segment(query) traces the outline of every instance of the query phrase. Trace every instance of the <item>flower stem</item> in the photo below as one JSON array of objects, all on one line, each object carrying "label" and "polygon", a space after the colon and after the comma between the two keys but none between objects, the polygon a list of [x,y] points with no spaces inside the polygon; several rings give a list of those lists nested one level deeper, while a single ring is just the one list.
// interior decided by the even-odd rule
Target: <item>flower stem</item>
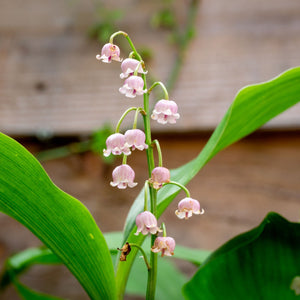
[{"label": "flower stem", "polygon": [[169,97],[168,92],[165,86],[162,82],[158,81],[159,82],[156,82],[149,88],[148,93],[150,94],[152,90],[155,86],[160,85],[164,92],[165,98],[165,100],[169,100]]},{"label": "flower stem", "polygon": [[127,109],[123,114],[119,120],[116,126],[115,133],[119,133],[120,127],[124,119],[129,112],[134,110],[138,110],[140,108],[134,107],[130,107],[132,108]]},{"label": "flower stem", "polygon": [[135,117],[134,118],[133,129],[136,129],[137,125],[137,120],[139,113],[143,114],[144,110],[143,112],[143,108],[140,107],[136,109]]},{"label": "flower stem", "polygon": [[[157,276],[157,254],[151,251],[150,254],[150,269],[148,269],[148,277],[146,297],[147,300],[155,300],[155,295]],[[149,93],[144,93],[144,115],[143,113],[144,128],[146,139],[146,144],[151,145],[152,138],[151,137],[150,117],[149,110]],[[151,212],[157,218],[157,194],[156,190],[151,187],[149,187],[150,196]],[[155,166],[154,160],[153,149],[152,147],[148,147],[146,151],[148,168],[148,176],[151,177],[151,173]],[[137,51],[128,34],[123,34],[127,40],[133,52],[136,59],[142,61],[141,57]],[[142,78],[144,82],[144,89],[148,90],[147,89],[147,82],[145,74],[141,74]],[[153,245],[156,237],[156,235],[151,235],[151,246]],[[144,69],[144,64],[142,64],[142,65]]]},{"label": "flower stem", "polygon": [[179,187],[185,192],[187,197],[190,198],[190,193],[188,189],[183,185],[177,182],[173,181],[169,181],[169,182],[163,184],[163,186],[168,185],[166,184],[171,184],[175,185]]},{"label": "flower stem", "polygon": [[158,160],[159,158],[158,166],[161,167],[162,167],[163,163],[162,162],[162,154],[159,142],[156,138],[153,142],[156,146],[158,154]]},{"label": "flower stem", "polygon": [[148,211],[148,198],[149,184],[148,180],[146,180],[144,186],[144,211]]},{"label": "flower stem", "polygon": [[145,263],[147,267],[148,271],[152,268],[151,267],[149,263],[145,252],[142,247],[137,244],[132,243],[128,244],[132,247],[135,247],[139,249],[142,253]]},{"label": "flower stem", "polygon": [[166,237],[167,236],[165,223],[163,221],[162,225],[163,233],[163,237]]}]

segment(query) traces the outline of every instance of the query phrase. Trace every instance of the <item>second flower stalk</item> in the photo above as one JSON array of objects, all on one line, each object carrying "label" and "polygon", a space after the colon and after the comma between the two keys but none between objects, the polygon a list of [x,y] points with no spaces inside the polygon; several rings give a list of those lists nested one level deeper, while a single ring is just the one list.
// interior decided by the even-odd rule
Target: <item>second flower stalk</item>
[{"label": "second flower stalk", "polygon": [[[170,256],[174,255],[175,245],[175,241],[172,237],[168,237],[166,233],[166,227],[162,223],[162,230],[157,224],[157,191],[167,184],[173,184],[185,191],[187,197],[179,202],[178,207],[175,213],[180,219],[188,219],[194,214],[202,214],[204,211],[200,209],[200,205],[197,200],[190,198],[190,193],[184,186],[170,179],[170,172],[167,168],[163,167],[161,149],[157,140],[153,141],[151,137],[150,118],[161,124],[175,124],[179,117],[177,104],[173,101],[169,99],[168,93],[162,82],[155,82],[148,90],[146,79],[147,70],[141,57],[135,48],[127,33],[120,31],[113,34],[107,44],[102,48],[101,55],[97,55],[97,59],[107,63],[114,61],[121,62],[119,47],[113,43],[113,39],[118,35],[124,36],[127,40],[132,50],[128,57],[122,62],[121,67],[122,72],[120,75],[121,79],[125,79],[123,86],[118,90],[128,98],[133,98],[137,96],[144,95],[143,107],[133,108],[129,108],[122,116],[116,127],[116,132],[107,138],[104,152],[104,156],[115,155],[123,155],[123,163],[113,170],[111,185],[120,189],[124,189],[128,187],[132,188],[136,186],[134,170],[127,163],[127,158],[135,149],[147,151],[148,173],[150,178],[145,183],[145,188],[144,211],[136,216],[136,222],[137,230],[135,234],[151,235],[151,246],[150,265],[143,252],[148,271],[148,281],[146,299],[154,299],[155,293],[157,266],[157,257],[156,253],[161,252],[161,256]],[[160,86],[165,94],[164,99],[159,100],[156,104],[152,113],[149,110],[149,94],[155,86]],[[123,120],[132,109],[136,111],[132,129],[127,130],[124,134],[119,132],[120,127]],[[137,118],[141,113],[144,123],[144,132],[136,128]],[[153,151],[154,147],[157,149],[159,159],[158,166],[155,167]],[[126,261],[125,253],[130,248],[130,242],[127,247],[122,247],[123,260]],[[148,209],[148,194],[150,198],[150,209]],[[157,236],[163,231],[163,237]]]}]

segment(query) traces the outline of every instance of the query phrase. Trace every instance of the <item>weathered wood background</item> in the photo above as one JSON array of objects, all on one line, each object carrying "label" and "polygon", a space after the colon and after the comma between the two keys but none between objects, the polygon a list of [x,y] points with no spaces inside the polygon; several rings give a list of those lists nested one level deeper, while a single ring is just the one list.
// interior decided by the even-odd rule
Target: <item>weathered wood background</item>
[{"label": "weathered wood background", "polygon": [[[119,94],[118,89],[122,84],[119,75],[119,63],[105,65],[95,60],[95,56],[103,46],[87,38],[87,31],[95,21],[95,11],[97,1],[88,1],[28,0],[24,2],[16,0],[1,0],[0,19],[0,130],[8,134],[21,135],[56,135],[89,133],[107,122],[115,123],[124,109],[141,101],[141,99],[130,100]],[[222,117],[239,89],[246,85],[268,80],[287,69],[300,64],[300,2],[293,0],[250,0],[211,1],[202,0],[199,7],[196,29],[197,34],[186,54],[186,60],[172,97],[179,105],[182,118],[176,127],[172,126],[161,127],[154,124],[154,130],[174,131],[205,130],[214,128]],[[151,74],[163,81],[167,79],[175,53],[174,47],[167,42],[168,32],[151,28],[150,23],[151,15],[161,7],[161,1],[126,1],[103,1],[108,9],[123,9],[123,19],[117,23],[120,29],[127,31],[138,46],[142,45],[153,49],[154,57],[149,66]],[[269,126],[280,128],[300,128],[300,106],[298,105],[271,122]],[[181,22],[185,23],[187,1],[177,1],[177,16]]]},{"label": "weathered wood background", "polygon": [[[114,124],[125,109],[138,103],[140,99],[130,100],[119,94],[118,89],[122,82],[119,78],[119,64],[115,63],[108,65],[96,61],[95,56],[102,46],[87,37],[86,32],[95,21],[95,1],[26,0],[0,0],[0,131],[15,136],[44,136],[85,135],[107,122]],[[292,0],[226,0],[202,0],[199,8],[197,22],[197,36],[190,45],[181,74],[171,96],[179,105],[181,117],[176,126],[154,126],[156,136],[160,137],[165,166],[175,168],[195,157],[207,141],[207,135],[200,132],[213,129],[221,119],[239,89],[246,85],[270,79],[287,69],[300,64],[300,1]],[[168,233],[173,236],[179,244],[198,248],[214,249],[233,236],[256,226],[269,211],[275,211],[292,221],[299,221],[300,177],[299,133],[300,125],[300,109],[298,105],[270,122],[271,133],[261,132],[239,142],[217,155],[188,185],[192,195],[200,201],[207,213],[202,216],[193,218],[187,222],[177,219],[174,212],[178,197],[162,217],[168,227]],[[112,171],[115,165],[107,166],[95,155],[88,153],[57,160],[45,162],[43,166],[57,185],[83,202],[89,208],[103,232],[122,229],[129,207],[140,188],[120,191],[109,186]],[[160,6],[162,1],[130,0],[118,1],[103,1],[109,9],[121,9],[125,15],[117,25],[130,34],[138,46],[150,47],[155,54],[150,64],[152,75],[164,81],[168,78],[170,69],[175,56],[175,48],[167,42],[168,32],[151,28],[149,22],[152,15]],[[38,267],[22,278],[23,282],[36,289],[70,299],[82,300],[87,298],[77,282],[64,267]],[[0,265],[9,255],[41,243],[27,229],[5,215],[0,214]],[[136,179],[140,187],[145,179],[145,152],[135,152],[129,160],[136,173]],[[177,17],[185,23],[187,1],[176,1]],[[28,149],[35,153],[46,146],[21,140]],[[1,298],[7,300],[19,299],[10,288]],[[191,275],[194,270],[190,265],[180,265],[185,272]],[[185,134],[165,135],[174,130]],[[290,133],[281,129],[294,129]],[[189,131],[194,131],[193,135],[185,135]]]}]

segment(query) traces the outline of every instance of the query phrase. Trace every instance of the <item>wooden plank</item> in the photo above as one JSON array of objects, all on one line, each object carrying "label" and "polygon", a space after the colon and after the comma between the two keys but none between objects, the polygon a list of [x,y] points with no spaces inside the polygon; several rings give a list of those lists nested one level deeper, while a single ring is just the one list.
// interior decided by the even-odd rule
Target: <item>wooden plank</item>
[{"label": "wooden plank", "polygon": [[[100,50],[100,46],[86,37],[86,30],[92,23],[94,6],[90,2],[35,1],[31,0],[26,2],[26,6],[19,1],[2,0],[0,15],[0,64],[2,71],[0,78],[0,130],[8,134],[21,135],[47,135],[86,134],[108,122],[115,124],[124,110],[130,106],[139,104],[141,99],[129,100],[118,94],[118,89],[122,83],[119,77],[119,64],[104,65],[95,60],[95,56]],[[153,124],[154,131],[170,131],[211,130],[218,124],[239,89],[246,85],[267,80],[289,68],[298,65],[300,60],[300,22],[298,17],[300,10],[300,1],[287,0],[283,2],[279,0],[251,1],[230,0],[225,2],[203,0],[199,8],[197,23],[197,35],[186,54],[186,61],[171,97],[179,104],[181,117],[177,126],[160,126]],[[107,7],[123,9],[125,17],[119,24],[122,29],[126,30],[139,45],[150,46],[155,55],[151,63],[151,71],[154,76],[164,81],[167,77],[175,54],[173,47],[166,41],[167,33],[149,28],[149,18],[158,6],[158,2],[140,1],[105,1]],[[297,105],[268,124],[268,128],[300,128],[300,106]],[[184,20],[186,3],[179,3],[177,8],[179,20]],[[129,116],[123,127],[130,126],[132,120]]]}]

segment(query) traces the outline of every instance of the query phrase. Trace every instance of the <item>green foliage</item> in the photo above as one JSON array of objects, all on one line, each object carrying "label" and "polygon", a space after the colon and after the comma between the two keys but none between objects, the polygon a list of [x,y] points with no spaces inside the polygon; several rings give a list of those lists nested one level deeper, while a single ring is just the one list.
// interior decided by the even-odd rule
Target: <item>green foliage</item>
[{"label": "green foliage", "polygon": [[34,157],[18,143],[4,134],[0,134],[0,162],[1,166],[0,179],[0,211],[12,217],[21,223],[34,233],[39,239],[59,257],[79,281],[92,299],[115,299],[115,286],[113,266],[109,251],[103,236],[91,215],[84,205],[74,198],[57,188],[51,181],[43,169]]},{"label": "green foliage", "polygon": [[[20,276],[35,264],[61,264],[62,262],[50,249],[44,248],[30,248],[15,255],[7,259],[1,278],[0,285],[0,290],[4,288],[9,284],[13,284],[21,296],[26,299],[27,295],[34,295],[31,299],[38,296],[41,297],[36,299],[54,299],[49,296],[33,291],[19,282]],[[160,258],[158,261],[159,270],[158,277],[158,283],[156,295],[157,299],[182,299],[181,288],[188,279],[175,267],[173,258]],[[126,294],[138,295],[143,296],[145,292],[147,283],[147,268],[142,258],[135,260],[132,269],[132,276],[130,276],[126,289]],[[200,265],[206,259],[210,252],[202,250],[188,248],[176,245],[176,258],[190,261],[195,264]],[[114,262],[117,258],[117,248],[121,247],[122,239],[122,232],[113,232],[104,234]],[[148,237],[143,246],[145,251],[150,248],[150,240]],[[172,285],[168,284],[171,279]]]},{"label": "green foliage", "polygon": [[200,267],[198,271],[192,279],[184,286],[183,291],[185,298],[190,300],[199,299],[211,300],[220,299],[228,300],[235,299],[262,299],[266,300],[283,299],[288,300],[299,299],[290,287],[292,281],[295,276],[300,274],[300,224],[289,222],[278,214],[270,213],[257,228],[236,237],[225,244],[211,255]]},{"label": "green foliage", "polygon": [[24,272],[34,264],[58,264],[62,263],[60,259],[55,255],[53,253],[50,249],[46,248],[30,248],[26,250],[16,254],[6,260],[2,274],[0,280],[0,290],[2,290],[8,285],[13,282],[15,278]]},{"label": "green foliage", "polygon": [[110,10],[106,9],[103,5],[100,4],[96,11],[97,17],[97,21],[89,28],[88,33],[89,37],[95,39],[100,42],[102,43],[106,43],[111,35],[112,34],[117,30],[116,26],[116,22],[121,19],[122,19],[124,13],[120,10]]},{"label": "green foliage", "polygon": [[[202,167],[220,151],[240,139],[251,133],[274,117],[300,101],[300,66],[285,72],[271,81],[246,87],[241,90],[238,94],[222,120],[201,152],[195,159],[171,172],[171,179],[184,185],[188,183],[202,168]],[[138,244],[142,244],[144,238],[141,236],[135,236],[136,229],[134,221],[136,216],[143,210],[143,191],[141,191],[131,208],[126,220],[124,232],[124,242],[126,241]],[[159,217],[179,192],[179,188],[172,185],[168,185],[158,192],[158,206],[157,211]],[[125,288],[126,283],[134,257],[133,255],[128,258],[128,264],[118,264],[116,278],[118,294],[122,294]],[[134,249],[132,254],[137,254]]]},{"label": "green foliage", "polygon": [[[112,261],[109,249],[103,236],[89,212],[80,202],[56,187],[33,156],[15,141],[0,133],[0,210],[20,222],[35,234],[70,270],[79,281],[91,299],[116,299],[116,294],[122,296],[137,251],[135,247],[127,258],[127,263],[118,262],[116,270],[116,287]],[[295,294],[291,291],[282,290],[291,284],[292,278],[299,274],[299,258],[295,256],[294,250],[299,251],[299,225],[288,222],[277,215],[270,214],[261,226],[249,233],[232,241],[211,256],[204,265],[201,265],[198,273],[185,287],[184,292],[187,299],[196,299],[199,292],[195,286],[199,283],[204,284],[202,274],[215,274],[210,276],[210,288],[224,279],[224,275],[218,278],[216,262],[228,257],[228,265],[224,264],[220,266],[222,272],[228,271],[231,264],[236,269],[237,275],[234,280],[242,280],[242,276],[252,276],[251,287],[260,291],[255,278],[264,283],[266,294],[271,290],[264,280],[273,274],[272,278],[278,287],[278,295],[292,300]],[[240,91],[221,122],[200,154],[194,160],[171,172],[173,180],[185,185],[201,170],[204,165],[220,151],[236,141],[251,133],[269,120],[300,101],[300,68],[294,68],[268,82],[247,87]],[[143,190],[135,201],[128,215],[125,226],[122,245],[127,241],[142,245],[145,236],[135,236],[136,228],[134,222],[136,215],[143,210]],[[49,296],[32,291],[18,282],[16,276],[37,261],[38,254],[31,253],[33,260],[25,264],[11,260],[16,271],[15,276],[9,278],[14,284],[25,299],[54,299]],[[158,192],[158,212],[159,217],[179,192],[177,187],[169,185]],[[207,253],[197,254],[196,250],[191,250],[177,247],[177,257],[186,258],[193,254],[192,263],[200,264]],[[274,263],[268,262],[271,274],[264,269],[263,265],[268,259]],[[166,266],[166,274],[174,272],[173,266]],[[246,263],[259,267],[245,270]],[[178,286],[184,281],[182,275],[176,275],[181,281]],[[238,287],[237,291],[245,294],[245,290]],[[232,283],[234,273],[230,273]],[[246,299],[243,294],[239,294],[241,298]],[[239,251],[246,248],[246,252]],[[174,298],[170,293],[168,297]],[[242,266],[238,269],[238,263]],[[5,280],[1,282],[5,286]]]}]

